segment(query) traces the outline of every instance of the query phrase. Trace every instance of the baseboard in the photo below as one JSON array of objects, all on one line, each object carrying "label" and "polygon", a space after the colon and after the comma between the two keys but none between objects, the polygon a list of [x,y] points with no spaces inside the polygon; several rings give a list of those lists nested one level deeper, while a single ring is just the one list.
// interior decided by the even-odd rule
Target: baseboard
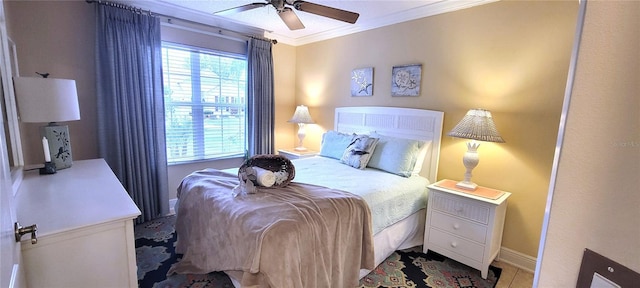
[{"label": "baseboard", "polygon": [[177,201],[177,198],[172,198],[174,199],[170,199],[169,203],[170,207],[170,211],[169,215],[171,215],[175,214],[175,210],[174,208]]},{"label": "baseboard", "polygon": [[500,261],[510,264],[521,269],[526,270],[532,273],[534,273],[537,261],[536,258],[521,253],[504,247],[500,248]]}]

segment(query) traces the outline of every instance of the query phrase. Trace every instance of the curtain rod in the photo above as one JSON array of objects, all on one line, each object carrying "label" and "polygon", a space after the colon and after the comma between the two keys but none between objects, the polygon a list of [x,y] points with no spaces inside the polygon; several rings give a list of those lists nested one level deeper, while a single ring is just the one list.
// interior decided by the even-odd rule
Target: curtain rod
[{"label": "curtain rod", "polygon": [[86,0],[86,2],[90,4],[95,3],[102,5],[104,5],[118,8],[130,11],[141,14],[146,14],[153,17],[154,13],[152,11],[148,10],[143,10],[143,9],[128,5],[120,3],[107,1],[97,0]]},{"label": "curtain rod", "polygon": [[[244,42],[248,38],[252,38],[261,40],[265,41],[269,41],[273,44],[277,44],[277,40],[254,35],[246,35],[246,34],[230,30],[201,23],[189,20],[163,15],[160,16],[163,25],[169,25],[177,28],[204,34],[225,38],[233,40],[241,40],[238,38],[242,37]],[[185,24],[197,25],[198,26],[210,28],[216,31],[206,31],[201,28],[197,27],[193,27]],[[223,31],[231,33],[238,35],[239,36],[230,36],[223,33]],[[174,23],[174,20],[180,22],[186,22],[184,23]]]},{"label": "curtain rod", "polygon": [[[252,38],[270,42],[273,44],[277,44],[277,40],[254,35],[245,35],[241,33],[201,23],[166,15],[161,14],[153,12],[150,10],[143,10],[143,9],[128,5],[115,2],[99,0],[86,0],[87,3],[91,4],[95,3],[101,5],[105,5],[119,8],[142,14],[144,13],[150,16],[160,16],[166,18],[166,23],[179,26],[181,25],[172,23],[172,20],[177,20],[186,22],[198,25],[202,25],[218,30],[217,35],[222,36],[226,36],[222,34],[222,30],[241,35],[248,38]],[[193,30],[192,28],[188,30]]]}]

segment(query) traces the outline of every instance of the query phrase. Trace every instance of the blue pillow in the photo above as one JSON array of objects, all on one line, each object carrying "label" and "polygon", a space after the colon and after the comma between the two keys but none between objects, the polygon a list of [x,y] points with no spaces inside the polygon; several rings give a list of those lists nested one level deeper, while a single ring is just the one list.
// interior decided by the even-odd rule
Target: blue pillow
[{"label": "blue pillow", "polygon": [[321,147],[319,155],[322,156],[336,159],[340,160],[344,153],[344,152],[351,142],[354,135],[350,134],[342,133],[336,131],[330,130],[323,134],[322,138]]},{"label": "blue pillow", "polygon": [[367,166],[373,168],[379,169],[387,172],[405,177],[409,177],[413,174],[417,159],[425,143],[424,141],[386,136],[378,135],[374,135],[380,138]]}]

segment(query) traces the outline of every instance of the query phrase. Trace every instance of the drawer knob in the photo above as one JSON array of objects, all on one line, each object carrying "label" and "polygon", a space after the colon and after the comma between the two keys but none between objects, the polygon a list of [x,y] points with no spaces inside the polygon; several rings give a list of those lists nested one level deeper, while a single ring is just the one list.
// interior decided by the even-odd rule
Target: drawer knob
[{"label": "drawer knob", "polygon": [[458,242],[451,242],[450,246],[451,244],[451,247],[456,248],[458,244],[456,243]]},{"label": "drawer knob", "polygon": [[454,229],[457,230],[461,227],[460,226],[459,223],[454,223],[453,226]]}]

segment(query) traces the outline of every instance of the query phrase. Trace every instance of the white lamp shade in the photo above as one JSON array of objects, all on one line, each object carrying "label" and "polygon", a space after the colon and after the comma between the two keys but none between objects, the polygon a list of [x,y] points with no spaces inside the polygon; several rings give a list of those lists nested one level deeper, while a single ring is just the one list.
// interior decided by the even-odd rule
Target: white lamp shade
[{"label": "white lamp shade", "polygon": [[315,122],[311,117],[307,106],[302,105],[298,106],[297,106],[293,116],[288,122],[293,123],[313,124]]},{"label": "white lamp shade", "polygon": [[14,77],[14,84],[21,122],[41,123],[71,121],[80,119],[80,114],[75,80],[34,77]]}]

